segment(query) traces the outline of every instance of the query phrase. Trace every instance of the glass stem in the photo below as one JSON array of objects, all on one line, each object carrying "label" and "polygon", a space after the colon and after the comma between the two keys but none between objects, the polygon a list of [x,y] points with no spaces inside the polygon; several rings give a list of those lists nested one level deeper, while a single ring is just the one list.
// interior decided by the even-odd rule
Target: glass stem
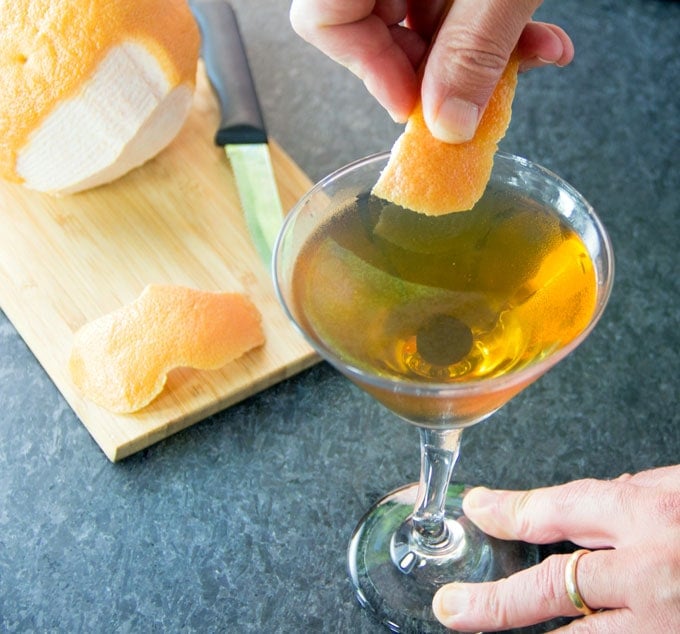
[{"label": "glass stem", "polygon": [[420,543],[426,548],[436,549],[448,545],[450,540],[455,537],[450,535],[445,518],[445,506],[448,487],[455,464],[459,453],[462,429],[439,430],[424,428],[420,428],[421,458],[421,470],[418,493],[411,521]]}]

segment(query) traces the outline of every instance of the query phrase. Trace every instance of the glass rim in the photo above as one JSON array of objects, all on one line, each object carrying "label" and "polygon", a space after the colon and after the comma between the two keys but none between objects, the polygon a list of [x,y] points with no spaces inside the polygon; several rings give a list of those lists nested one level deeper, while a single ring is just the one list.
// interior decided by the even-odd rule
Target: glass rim
[{"label": "glass rim", "polygon": [[514,154],[498,151],[494,154],[494,162],[499,159],[522,165],[556,184],[582,203],[599,236],[608,275],[597,283],[596,305],[587,326],[573,339],[541,360],[533,362],[498,376],[446,382],[425,381],[414,378],[394,378],[365,370],[344,360],[321,341],[309,335],[299,324],[281,291],[277,272],[285,235],[307,200],[331,182],[338,180],[345,174],[363,166],[387,160],[391,151],[382,151],[353,161],[337,169],[318,181],[298,200],[285,217],[274,246],[271,264],[271,270],[276,296],[286,315],[304,338],[320,356],[351,379],[355,378],[366,385],[396,392],[405,392],[441,398],[456,393],[470,393],[499,391],[538,378],[570,354],[586,339],[600,319],[608,303],[614,280],[614,260],[612,243],[607,231],[592,206],[580,192],[560,176],[539,164]]}]

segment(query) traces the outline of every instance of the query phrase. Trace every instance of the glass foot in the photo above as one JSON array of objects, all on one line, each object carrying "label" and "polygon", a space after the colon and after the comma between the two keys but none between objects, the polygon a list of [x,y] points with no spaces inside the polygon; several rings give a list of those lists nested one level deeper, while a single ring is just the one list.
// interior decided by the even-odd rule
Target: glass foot
[{"label": "glass foot", "polygon": [[451,581],[481,582],[498,579],[535,564],[539,559],[538,547],[526,543],[497,540],[483,533],[462,514],[462,496],[467,487],[459,484],[449,484],[446,503],[447,526],[454,538],[441,547],[424,549],[406,521],[412,513],[418,492],[418,484],[412,484],[393,491],[372,507],[359,523],[351,539],[348,551],[348,568],[359,602],[373,612],[391,631],[423,634],[451,632],[437,622],[431,609],[432,596],[440,586]]}]

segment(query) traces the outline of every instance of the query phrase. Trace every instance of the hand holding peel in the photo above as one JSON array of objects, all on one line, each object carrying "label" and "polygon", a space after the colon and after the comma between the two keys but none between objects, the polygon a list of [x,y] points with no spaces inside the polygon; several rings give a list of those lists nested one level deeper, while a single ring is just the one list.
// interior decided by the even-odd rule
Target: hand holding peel
[{"label": "hand holding peel", "polygon": [[[403,0],[340,0],[333,2],[314,0],[293,0],[290,20],[298,34],[360,77],[369,91],[391,114],[396,121],[404,122],[411,113],[418,100],[422,98],[425,120],[432,134],[439,140],[458,143],[472,138],[489,99],[514,49],[519,55],[521,71],[548,64],[566,65],[573,59],[574,47],[568,35],[558,26],[530,20],[541,0],[456,0],[448,13],[444,14],[450,4],[447,0],[414,3]],[[427,62],[421,82],[417,71],[427,56]]]}]

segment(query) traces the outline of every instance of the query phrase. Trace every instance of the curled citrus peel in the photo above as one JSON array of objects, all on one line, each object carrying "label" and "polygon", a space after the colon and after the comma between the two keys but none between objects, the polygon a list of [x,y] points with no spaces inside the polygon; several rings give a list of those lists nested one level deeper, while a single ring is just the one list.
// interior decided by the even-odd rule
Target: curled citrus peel
[{"label": "curled citrus peel", "polygon": [[374,195],[411,210],[429,215],[439,215],[471,209],[483,194],[491,174],[494,155],[510,121],[512,100],[515,92],[519,62],[518,57],[513,54],[499,81],[482,116],[474,137],[469,141],[458,144],[445,143],[433,137],[426,125],[423,115],[422,103],[418,103],[408,120],[404,131],[394,144],[390,158],[373,189]]},{"label": "curled citrus peel", "polygon": [[144,407],[162,392],[169,370],[178,367],[191,367],[203,370],[218,369],[264,343],[260,313],[251,301],[242,294],[201,291],[180,286],[149,285],[135,301],[86,324],[76,332],[69,364],[69,369],[74,385],[86,398],[115,413],[131,413]]}]

